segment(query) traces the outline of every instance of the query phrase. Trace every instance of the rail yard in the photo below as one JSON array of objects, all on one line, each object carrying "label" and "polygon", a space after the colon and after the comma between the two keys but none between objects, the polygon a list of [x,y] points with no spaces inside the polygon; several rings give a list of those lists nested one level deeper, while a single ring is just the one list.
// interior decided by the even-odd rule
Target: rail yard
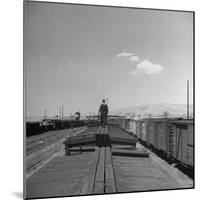
[{"label": "rail yard", "polygon": [[105,128],[101,127],[98,120],[91,120],[78,125],[70,128],[63,126],[59,129],[50,130],[42,133],[30,136],[26,138],[26,184],[27,198],[83,195],[146,191],[188,188],[193,188],[193,150],[193,120],[155,118],[147,119],[135,120],[118,117],[110,117]]}]

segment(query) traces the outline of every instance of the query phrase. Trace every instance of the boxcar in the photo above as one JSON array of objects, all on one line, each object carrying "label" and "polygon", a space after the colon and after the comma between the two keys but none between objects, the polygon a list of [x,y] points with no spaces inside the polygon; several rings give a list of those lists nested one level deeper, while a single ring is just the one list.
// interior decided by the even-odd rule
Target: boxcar
[{"label": "boxcar", "polygon": [[125,130],[129,132],[130,132],[130,122],[131,120],[130,119],[126,119],[125,122]]},{"label": "boxcar", "polygon": [[139,135],[140,131],[140,123],[141,125],[140,121],[137,120],[136,123],[136,135],[139,139],[139,137],[140,133]]},{"label": "boxcar", "polygon": [[147,140],[148,126],[148,120],[144,119],[140,120],[139,121],[139,137],[142,141],[146,142]]},{"label": "boxcar", "polygon": [[[143,120],[144,122],[143,129],[143,139],[148,145],[152,146],[156,149],[163,152],[169,156],[173,155],[172,154],[172,129],[171,125],[172,126],[170,122],[174,120],[175,119],[163,118],[152,118]],[[146,130],[146,135],[145,133]]]},{"label": "boxcar", "polygon": [[148,144],[153,146],[155,142],[154,143],[155,139],[155,125],[154,121],[150,120],[149,119],[148,126],[148,137],[147,142]]},{"label": "boxcar", "polygon": [[168,120],[166,119],[158,119],[153,121],[154,125],[154,139],[152,144],[156,149],[161,150],[167,152],[168,140]]},{"label": "boxcar", "polygon": [[43,131],[42,130],[40,122],[26,122],[26,137],[27,137],[39,134]]},{"label": "boxcar", "polygon": [[120,127],[123,129],[125,129],[125,123],[126,119],[125,118],[121,118],[120,121]]},{"label": "boxcar", "polygon": [[141,141],[143,137],[142,134],[143,134],[142,129],[142,123],[143,123],[140,119],[138,122],[138,137]]},{"label": "boxcar", "polygon": [[172,150],[173,146],[172,140],[173,134],[172,130],[172,126],[171,122],[175,119],[162,119],[156,124],[157,126],[156,128],[157,132],[157,136],[158,138],[156,148],[157,148],[162,151],[169,156],[173,155],[172,154]]},{"label": "boxcar", "polygon": [[194,166],[193,159],[194,148],[193,139],[193,134],[194,136],[193,129],[193,120],[177,120],[179,121],[175,121],[171,124],[173,124],[173,157],[177,160],[186,165],[190,167],[192,167]]},{"label": "boxcar", "polygon": [[107,121],[109,125],[113,125],[118,126],[120,125],[120,119],[113,117],[114,118],[109,117]]},{"label": "boxcar", "polygon": [[136,121],[132,119],[133,120],[130,120],[129,124],[130,122],[129,128],[130,126],[130,132],[132,135],[136,135]]}]

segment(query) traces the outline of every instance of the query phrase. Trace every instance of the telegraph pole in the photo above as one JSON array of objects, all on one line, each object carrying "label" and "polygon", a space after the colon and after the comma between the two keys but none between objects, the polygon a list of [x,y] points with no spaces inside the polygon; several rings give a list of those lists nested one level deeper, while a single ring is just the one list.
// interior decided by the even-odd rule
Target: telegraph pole
[{"label": "telegraph pole", "polygon": [[59,107],[59,118],[61,121],[61,107]]},{"label": "telegraph pole", "polygon": [[44,121],[46,119],[46,115],[47,111],[45,108],[44,113]]},{"label": "telegraph pole", "polygon": [[62,105],[62,128],[64,127],[63,124],[64,125],[63,121],[64,119],[64,105]]},{"label": "telegraph pole", "polygon": [[189,119],[189,80],[187,80],[187,119]]},{"label": "telegraph pole", "polygon": [[64,118],[64,105],[62,105],[62,121]]}]

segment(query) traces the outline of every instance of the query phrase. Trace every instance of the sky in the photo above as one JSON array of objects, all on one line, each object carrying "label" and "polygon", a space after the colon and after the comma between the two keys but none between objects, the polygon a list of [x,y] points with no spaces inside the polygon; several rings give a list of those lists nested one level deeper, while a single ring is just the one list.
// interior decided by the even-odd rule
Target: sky
[{"label": "sky", "polygon": [[67,115],[79,111],[84,114],[91,113],[97,114],[100,103],[102,99],[106,99],[109,106],[109,110],[144,104],[165,103],[186,104],[186,81],[190,80],[190,104],[193,100],[193,84],[193,14],[190,12],[178,12],[140,9],[108,7],[32,2],[26,2],[25,7],[24,40],[25,97],[26,107],[26,116],[43,116],[46,109],[47,116],[54,116],[58,114],[60,106],[64,105],[64,114]]}]

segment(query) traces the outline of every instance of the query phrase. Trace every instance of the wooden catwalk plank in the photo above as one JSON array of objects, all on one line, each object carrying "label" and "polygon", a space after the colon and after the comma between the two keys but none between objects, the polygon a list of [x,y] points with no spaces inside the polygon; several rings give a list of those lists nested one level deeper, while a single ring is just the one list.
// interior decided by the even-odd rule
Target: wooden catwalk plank
[{"label": "wooden catwalk plank", "polygon": [[106,165],[105,169],[106,173],[105,180],[105,193],[115,193],[117,192],[115,180],[113,168],[112,161],[111,149],[110,147],[106,147],[106,162],[105,166]]}]

